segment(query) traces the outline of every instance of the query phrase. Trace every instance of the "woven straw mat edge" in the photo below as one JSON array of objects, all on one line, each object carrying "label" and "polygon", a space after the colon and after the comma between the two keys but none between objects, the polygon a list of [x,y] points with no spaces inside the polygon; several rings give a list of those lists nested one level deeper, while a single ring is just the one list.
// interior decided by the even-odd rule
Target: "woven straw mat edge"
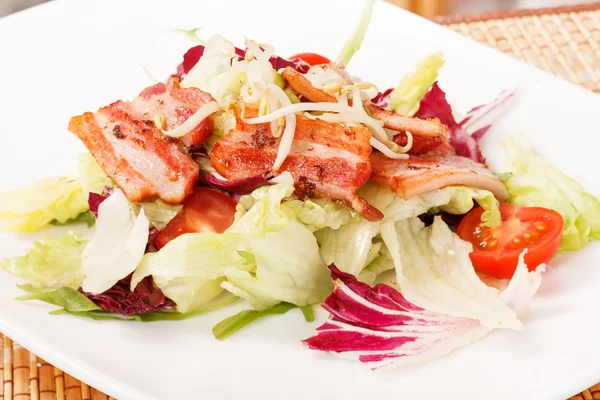
[{"label": "woven straw mat edge", "polygon": [[436,17],[435,21],[446,26],[452,30],[495,48],[555,75],[595,92],[600,93],[600,2],[575,6],[529,10],[519,10],[464,16]]}]

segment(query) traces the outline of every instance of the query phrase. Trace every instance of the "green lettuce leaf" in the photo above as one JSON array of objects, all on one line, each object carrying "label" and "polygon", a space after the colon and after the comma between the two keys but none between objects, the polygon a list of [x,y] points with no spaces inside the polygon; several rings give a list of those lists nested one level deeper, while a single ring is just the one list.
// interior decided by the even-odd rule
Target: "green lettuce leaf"
[{"label": "green lettuce leaf", "polygon": [[327,227],[336,229],[353,219],[353,212],[345,205],[327,198],[307,200],[300,200],[293,195],[294,189],[293,183],[286,182],[275,185],[269,185],[258,188],[249,195],[242,196],[238,203],[235,221],[229,232],[246,232],[253,231],[257,234],[280,229],[289,221],[298,221],[312,232]]},{"label": "green lettuce leaf", "polygon": [[224,267],[234,267],[242,270],[250,268],[236,251],[240,241],[240,235],[233,233],[217,234],[210,233],[184,234],[169,243],[158,252],[145,254],[133,275],[131,284],[134,289],[145,276],[152,275],[155,283],[165,295],[176,303],[178,311],[182,313],[191,312],[212,300],[223,290],[220,286],[224,272]]},{"label": "green lettuce leaf", "polygon": [[367,263],[370,252],[373,245],[372,240],[379,234],[380,226],[380,222],[371,222],[357,216],[353,221],[342,226],[338,229],[325,228],[314,233],[320,245],[321,257],[327,265],[334,263],[342,271],[358,276]]},{"label": "green lettuce leaf", "polygon": [[[371,284],[384,272],[393,269],[393,263],[385,245],[381,243],[380,233],[381,229],[381,222],[369,222],[359,216],[355,216],[340,226],[327,227],[315,232],[320,248],[321,256],[326,264],[335,263],[340,270],[357,276],[361,281]],[[371,204],[383,212],[385,220],[396,222],[416,217],[433,209],[437,209],[453,214],[464,214],[468,212],[474,207],[476,202],[485,210],[481,218],[488,224],[494,226],[499,225],[501,221],[498,202],[491,192],[462,186],[453,186],[415,196],[406,200],[399,197],[386,186],[370,181],[359,190],[359,194]]]},{"label": "green lettuce leaf", "polygon": [[347,40],[344,46],[337,57],[337,61],[342,63],[343,65],[347,66],[353,56],[360,48],[369,26],[372,14],[374,4],[375,0],[365,0],[364,6],[359,23],[351,35]]},{"label": "green lettuce leaf", "polygon": [[333,229],[337,229],[348,222],[353,218],[351,210],[344,204],[334,201],[329,198],[322,198],[310,200],[300,200],[296,199],[288,200],[282,203],[281,207],[290,219],[295,219],[313,232],[327,227]]},{"label": "green lettuce leaf", "polygon": [[32,284],[48,288],[55,288],[66,287],[79,288],[84,278],[82,267],[82,252],[86,242],[78,235],[70,232],[57,239],[48,237],[41,241],[34,242],[33,247],[24,255],[5,260],[0,263],[0,267]]},{"label": "green lettuce leaf", "polygon": [[199,37],[198,36],[198,32],[203,29],[201,28],[194,28],[189,30],[183,29],[173,29],[174,32],[178,32],[183,34],[189,38],[197,44],[201,45],[205,45],[207,43]]},{"label": "green lettuce leaf", "polygon": [[579,183],[563,174],[557,169],[540,157],[534,154],[526,139],[523,135],[518,140],[510,139],[506,140],[504,144],[506,152],[506,164],[507,172],[501,175],[510,195],[510,203],[520,206],[534,206],[552,209],[561,214],[564,220],[564,228],[559,251],[578,250],[584,247],[587,242],[600,239],[600,200],[586,192]]},{"label": "green lettuce leaf", "polygon": [[294,304],[298,306],[305,306],[321,302],[331,292],[332,284],[327,268],[320,256],[317,241],[311,232],[299,223],[295,221],[289,221],[282,230],[275,232],[268,232],[264,236],[249,240],[250,248],[256,262],[255,268],[250,271],[245,271],[238,268],[226,268],[225,273],[228,280],[221,285],[227,290],[234,294],[247,300],[255,309],[260,310],[266,309],[275,305],[282,301]]},{"label": "green lettuce leaf", "polygon": [[223,340],[259,319],[263,318],[270,315],[285,314],[290,310],[297,307],[296,305],[287,303],[281,303],[267,309],[261,311],[253,310],[244,310],[220,322],[213,327],[213,334],[217,340]]},{"label": "green lettuce leaf", "polygon": [[97,162],[95,158],[89,153],[83,153],[78,156],[77,173],[77,178],[86,197],[90,193],[102,194],[105,187],[113,187],[114,183],[107,175]]},{"label": "green lettuce leaf", "polygon": [[75,218],[89,209],[87,200],[78,181],[68,177],[43,179],[24,189],[15,190],[0,194],[0,230],[25,233],[38,231],[52,222],[63,223]]},{"label": "green lettuce leaf", "polygon": [[497,290],[488,286],[479,279],[470,260],[469,254],[472,250],[472,244],[459,238],[457,234],[452,232],[439,216],[436,216],[432,225],[427,228],[419,218],[411,218],[396,222],[389,220],[382,224],[382,236],[395,265],[397,280],[403,296],[410,302],[429,311],[452,316],[470,318],[480,321],[483,326],[494,328],[522,329],[522,325],[515,313],[504,301]]},{"label": "green lettuce leaf", "polygon": [[234,223],[228,230],[228,232],[242,233],[247,235],[260,236],[268,232],[280,230],[290,221],[290,212],[282,207],[282,201],[292,195],[294,188],[293,184],[284,183],[268,186],[263,186],[253,191],[251,194],[241,197],[238,203]]},{"label": "green lettuce leaf", "polygon": [[[235,128],[236,124],[236,119],[235,114],[233,110],[221,112],[216,113],[211,116],[213,123],[213,135],[202,145],[207,151],[209,155],[212,151],[216,142],[222,137],[228,134],[231,130]],[[212,169],[209,161],[208,166]]]},{"label": "green lettuce leaf", "polygon": [[412,197],[405,200],[395,195],[389,188],[370,181],[359,192],[363,198],[383,212],[384,218],[398,221],[418,216],[427,212],[431,209],[436,208],[449,213],[458,215],[467,213],[473,208],[476,202],[485,210],[481,219],[491,226],[498,226],[501,222],[499,203],[491,192],[484,190],[461,186],[451,186]]},{"label": "green lettuce leaf", "polygon": [[181,84],[184,88],[194,87],[198,88],[211,94],[215,100],[220,103],[223,109],[228,109],[227,104],[237,98],[243,84],[247,79],[242,62],[238,62],[235,45],[219,35],[214,35],[208,40],[201,58],[186,75]]},{"label": "green lettuce leaf", "polygon": [[[371,250],[374,250],[377,247],[375,255],[372,261],[369,261],[364,269],[360,273],[358,277],[359,280],[372,286],[383,273],[394,269],[394,265],[393,260],[386,245],[384,243],[375,243]],[[378,248],[377,244],[381,245]]]},{"label": "green lettuce leaf", "polygon": [[66,312],[75,313],[95,311],[99,311],[100,309],[96,304],[75,289],[70,287],[63,287],[53,290],[41,290],[33,291],[26,295],[18,297],[17,300],[39,300],[62,308]]},{"label": "green lettuce leaf", "polygon": [[84,223],[89,227],[95,226],[96,221],[96,217],[92,212],[88,210],[83,212],[76,217],[68,220],[64,222],[59,222],[56,220],[52,221],[51,224],[57,226],[65,226],[73,224]]},{"label": "green lettuce leaf", "polygon": [[307,306],[301,307],[301,310],[302,312],[306,322],[314,322],[315,320],[312,304]]},{"label": "green lettuce leaf", "polygon": [[144,276],[152,275],[158,287],[177,304],[178,311],[187,312],[209,300],[223,288],[234,294],[247,300],[257,309],[266,309],[282,301],[302,306],[317,303],[324,299],[331,290],[331,283],[327,269],[320,256],[317,242],[312,232],[324,226],[339,226],[347,216],[345,207],[330,201],[318,201],[302,204],[292,196],[294,189],[293,184],[282,183],[275,185],[261,187],[240,199],[234,223],[224,234],[203,233],[182,235],[169,243],[157,253],[145,255],[133,276],[132,285],[136,285]]},{"label": "green lettuce leaf", "polygon": [[141,208],[143,209],[146,217],[149,221],[151,225],[160,231],[181,211],[183,205],[171,205],[166,203],[159,199],[155,201],[149,201],[132,204],[133,210],[138,214]]},{"label": "green lettuce leaf", "polygon": [[427,93],[438,78],[439,71],[445,63],[442,53],[435,53],[429,55],[420,63],[415,71],[404,76],[395,90],[390,93],[390,108],[403,115],[412,116],[419,110],[420,103],[423,96]]}]

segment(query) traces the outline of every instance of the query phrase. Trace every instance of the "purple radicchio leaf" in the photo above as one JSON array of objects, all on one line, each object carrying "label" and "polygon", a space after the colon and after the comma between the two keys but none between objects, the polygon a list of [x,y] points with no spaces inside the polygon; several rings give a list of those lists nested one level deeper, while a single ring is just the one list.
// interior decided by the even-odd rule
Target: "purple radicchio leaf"
[{"label": "purple radicchio leaf", "polygon": [[191,48],[184,54],[182,63],[177,67],[177,72],[175,76],[180,79],[188,73],[195,66],[202,56],[204,52],[205,46],[201,45],[198,45]]},{"label": "purple radicchio leaf", "polygon": [[[388,285],[378,284],[372,287],[357,280],[354,276],[341,271],[332,263],[329,267],[334,283],[334,291],[323,303],[323,308],[331,313],[331,318],[318,328],[313,336],[302,342],[311,349],[329,352],[344,358],[361,362],[373,369],[393,367],[432,360],[479,339],[493,330],[482,326],[476,319],[453,317],[425,310],[409,302],[400,292]],[[512,307],[522,307],[530,301],[539,286],[543,267],[529,274],[526,265],[521,262],[515,276],[501,294],[504,300]]]},{"label": "purple radicchio leaf", "polygon": [[103,293],[96,295],[85,292],[81,289],[79,291],[91,300],[103,310],[126,316],[145,313],[153,311],[172,309],[174,307],[174,303],[164,295],[160,289],[154,286],[152,278],[149,276],[145,278],[138,284],[133,292],[130,289],[131,275],[116,283],[112,288]]},{"label": "purple radicchio leaf", "polygon": [[88,196],[88,200],[89,210],[94,214],[97,219],[98,215],[98,210],[101,203],[109,197],[112,193],[112,188],[106,186],[104,189],[102,194],[98,194],[90,192]]},{"label": "purple radicchio leaf", "polygon": [[437,117],[442,123],[448,126],[450,137],[450,143],[456,151],[457,155],[467,157],[477,162],[485,163],[485,159],[482,154],[476,140],[459,124],[455,121],[450,104],[446,101],[446,95],[436,81],[428,93],[421,99],[420,107],[415,117],[424,119]]},{"label": "purple radicchio leaf", "polygon": [[149,230],[148,237],[148,242],[146,248],[146,253],[159,251],[158,250],[156,246],[156,241],[158,237],[160,231],[155,228],[156,227],[151,227]]},{"label": "purple radicchio leaf", "polygon": [[383,92],[379,92],[372,100],[371,98],[371,103],[377,106],[382,108],[387,109],[389,105],[389,99],[390,95],[394,89],[395,88],[389,88]]},{"label": "purple radicchio leaf", "polygon": [[466,131],[478,142],[491,127],[494,122],[505,112],[507,107],[518,97],[518,90],[514,89],[508,89],[502,91],[494,100],[489,103],[483,104],[473,108],[466,115],[464,119],[460,122],[460,126]]},{"label": "purple radicchio leaf", "polygon": [[[196,65],[203,55],[205,46],[199,45],[191,48],[184,54],[182,63],[177,68],[177,72],[175,76],[181,79]],[[289,60],[278,56],[272,56],[269,60],[275,70],[278,70],[289,66],[301,73],[305,73],[310,69],[310,65],[302,60],[297,58]],[[246,50],[235,47],[235,52],[240,60],[245,57]]]},{"label": "purple radicchio leaf", "polygon": [[478,162],[485,163],[485,160],[477,143],[491,127],[494,122],[505,112],[507,107],[518,97],[518,91],[514,89],[502,91],[492,102],[475,107],[469,111],[461,122],[457,123],[453,115],[451,107],[446,99],[446,95],[436,82],[421,101],[419,110],[414,117],[423,118],[439,118],[441,122],[448,126],[450,134],[450,143],[458,155],[467,157]]}]

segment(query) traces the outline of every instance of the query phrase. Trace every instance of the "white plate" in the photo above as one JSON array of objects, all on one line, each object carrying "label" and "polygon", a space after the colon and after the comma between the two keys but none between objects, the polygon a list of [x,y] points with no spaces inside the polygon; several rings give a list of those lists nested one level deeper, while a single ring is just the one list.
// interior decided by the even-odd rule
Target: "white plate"
[{"label": "white plate", "polygon": [[[211,327],[222,318],[236,312],[235,308],[181,322],[139,323],[97,322],[65,316],[50,316],[48,306],[14,301],[19,292],[12,277],[0,272],[0,330],[66,372],[120,399],[376,399],[418,398],[423,399],[564,399],[600,380],[600,326],[600,270],[596,262],[600,257],[600,247],[592,244],[582,252],[559,257],[553,263],[526,319],[524,332],[496,332],[477,343],[435,362],[385,373],[373,373],[356,364],[304,349],[300,343],[318,325],[305,323],[297,310],[255,325],[222,343],[212,338]],[[72,171],[82,146],[66,129],[69,117],[124,97],[132,97],[150,83],[140,64],[162,79],[174,70],[184,50],[192,44],[186,37],[165,29],[203,27],[202,36],[219,33],[241,44],[244,35],[274,44],[279,55],[311,50],[334,57],[358,18],[362,2],[307,0],[299,2],[257,0],[193,1],[55,0],[41,7],[0,20],[0,150],[1,190],[18,187],[36,179]],[[501,153],[497,147],[501,136],[525,132],[540,153],[564,171],[581,181],[593,194],[600,195],[598,160],[598,115],[600,97],[520,63],[383,2],[378,2],[367,38],[350,65],[351,72],[387,88],[430,51],[443,50],[448,60],[440,82],[460,111],[492,98],[500,90],[522,80],[529,84],[519,105],[485,139],[485,153],[497,166]],[[31,237],[0,236],[0,255],[14,256],[22,253]]]}]

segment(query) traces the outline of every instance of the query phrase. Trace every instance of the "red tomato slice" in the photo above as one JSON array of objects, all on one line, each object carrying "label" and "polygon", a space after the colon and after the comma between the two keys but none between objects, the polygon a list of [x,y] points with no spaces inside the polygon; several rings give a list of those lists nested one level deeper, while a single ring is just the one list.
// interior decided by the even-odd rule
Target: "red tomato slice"
[{"label": "red tomato slice", "polygon": [[223,233],[233,222],[237,203],[232,198],[217,190],[203,187],[197,187],[191,195],[184,200],[182,210],[158,234],[155,244],[158,249],[164,247],[168,242],[185,233],[206,232]]},{"label": "red tomato slice", "polygon": [[316,53],[312,53],[308,52],[306,53],[300,53],[293,56],[288,59],[292,60],[298,58],[304,61],[310,65],[329,64],[330,60],[327,58]]},{"label": "red tomato slice", "polygon": [[466,215],[460,224],[457,231],[459,237],[473,244],[473,250],[470,257],[476,270],[498,278],[511,278],[517,266],[520,253],[526,248],[529,249],[524,259],[531,272],[542,263],[547,263],[555,254],[559,246],[563,229],[563,219],[561,215],[553,210],[537,207],[518,207],[507,204],[500,204],[502,222],[500,226],[491,228],[484,225],[480,218],[484,210],[477,207]]}]

